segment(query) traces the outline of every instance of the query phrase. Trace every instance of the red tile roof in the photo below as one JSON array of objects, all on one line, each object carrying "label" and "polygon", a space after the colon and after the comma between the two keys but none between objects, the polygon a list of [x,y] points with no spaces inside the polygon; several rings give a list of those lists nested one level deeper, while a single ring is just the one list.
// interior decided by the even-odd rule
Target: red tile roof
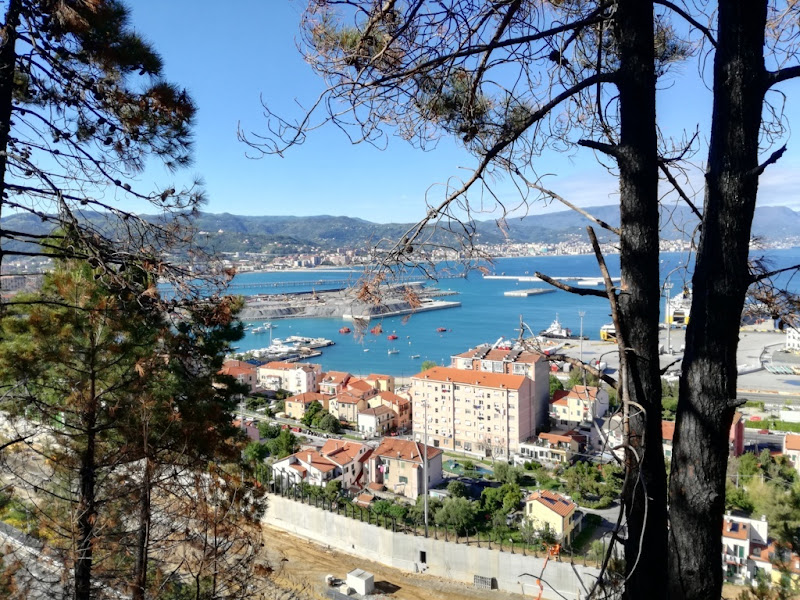
[{"label": "red tile roof", "polygon": [[674,436],[675,426],[675,421],[662,421],[662,441],[672,441]]},{"label": "red tile roof", "polygon": [[301,403],[307,405],[315,401],[319,402],[320,404],[324,405],[324,399],[327,397],[323,394],[314,392],[308,392],[301,394],[297,395],[286,398],[285,403],[294,402]]},{"label": "red tile roof", "polygon": [[[423,451],[424,445],[410,440],[406,440],[388,437],[383,439],[380,445],[374,452],[375,455],[386,458],[408,461],[421,464],[422,462],[421,452]],[[427,446],[427,454],[428,460],[442,454],[442,450],[431,446]]]},{"label": "red tile roof", "polygon": [[392,377],[392,376],[380,374],[370,374],[364,379],[369,380],[386,380],[391,381]]},{"label": "red tile roof", "polygon": [[800,435],[792,434],[787,434],[785,437],[785,450],[800,451]]},{"label": "red tile roof", "polygon": [[361,395],[354,394],[348,391],[339,394],[335,396],[335,400],[342,404],[357,404],[365,400]]},{"label": "red tile roof", "polygon": [[412,377],[413,380],[430,381],[444,383],[455,383],[480,387],[499,388],[518,390],[529,380],[524,375],[516,375],[464,370],[445,367],[434,367]]},{"label": "red tile roof", "polygon": [[352,379],[347,382],[347,389],[352,391],[354,390],[358,392],[364,393],[372,391],[374,389],[372,385],[362,379]]},{"label": "red tile roof", "polygon": [[411,403],[410,399],[398,395],[392,392],[379,392],[378,395],[381,399],[394,405],[403,406]]},{"label": "red tile roof", "polygon": [[365,409],[359,412],[360,415],[377,416],[389,414],[394,414],[394,411],[390,407],[383,405],[379,405],[379,406],[372,408]]},{"label": "red tile roof", "polygon": [[540,490],[532,494],[527,501],[536,501],[548,508],[562,517],[568,516],[577,506],[575,503],[561,495],[548,490]]},{"label": "red tile roof", "polygon": [[565,390],[556,390],[553,394],[551,401],[553,403],[565,398],[569,393],[569,391]]},{"label": "red tile roof", "polygon": [[[485,355],[486,356],[478,360],[500,361],[518,363],[524,363],[533,364],[545,358],[542,354],[528,351],[524,351],[512,361],[507,359],[514,351],[510,350],[492,349]],[[456,358],[476,359],[479,354],[486,350],[486,346],[473,348],[460,354],[453,356]]]},{"label": "red tile roof", "polygon": [[741,523],[725,519],[723,522],[723,529],[722,533],[723,537],[741,540],[747,540],[749,537],[749,525],[746,523]]},{"label": "red tile roof", "polygon": [[330,383],[337,384],[344,383],[352,376],[348,373],[344,372],[333,371],[329,371],[323,376],[322,382],[326,383]]},{"label": "red tile roof", "polygon": [[596,400],[598,389],[597,387],[591,386],[575,385],[568,393],[568,397],[581,400],[588,400],[592,401]]},{"label": "red tile roof", "polygon": [[569,442],[574,441],[572,437],[563,433],[561,434],[550,432],[551,433],[543,432],[538,434],[538,438],[551,442]]},{"label": "red tile roof", "polygon": [[320,450],[320,454],[343,465],[355,460],[359,453],[365,450],[366,446],[360,443],[336,439],[330,439],[324,444]]}]

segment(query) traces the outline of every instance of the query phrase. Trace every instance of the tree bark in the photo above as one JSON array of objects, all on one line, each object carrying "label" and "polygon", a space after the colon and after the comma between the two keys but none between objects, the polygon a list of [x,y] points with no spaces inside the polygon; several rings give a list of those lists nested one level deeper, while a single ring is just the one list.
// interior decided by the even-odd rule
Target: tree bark
[{"label": "tree bark", "polygon": [[[11,121],[14,85],[14,77],[16,65],[16,51],[17,31],[20,21],[21,0],[10,0],[7,8],[5,21],[2,32],[2,38],[0,48],[0,216],[1,218],[5,195],[5,180],[7,161],[7,154]],[[4,249],[0,243],[0,275],[2,271],[2,267],[4,256]],[[2,291],[2,277],[0,277],[0,291]],[[0,303],[0,315],[3,307]]]},{"label": "tree bark", "polygon": [[75,583],[75,600],[90,600],[92,596],[93,543],[95,536],[95,525],[97,516],[96,497],[96,448],[97,436],[96,419],[97,415],[96,376],[94,365],[90,364],[91,378],[86,406],[81,417],[81,424],[86,436],[86,447],[80,455],[79,486],[79,493],[77,507],[77,522],[78,536],[74,569]]},{"label": "tree bark", "polygon": [[717,47],[714,62],[713,111],[706,181],[705,211],[693,280],[693,300],[683,362],[670,479],[670,595],[676,599],[703,599],[720,597],[722,582],[720,563],[729,431],[736,406],[736,357],[741,314],[749,281],[748,256],[751,227],[758,187],[758,145],[766,78],[763,53],[767,11],[767,0],[738,1],[730,0],[719,2]]},{"label": "tree bark", "polygon": [[144,600],[147,583],[148,553],[150,537],[151,520],[151,492],[153,465],[150,457],[146,456],[144,460],[145,464],[142,478],[140,503],[139,526],[137,541],[137,552],[134,576],[134,582],[132,596],[132,600]]},{"label": "tree bark", "polygon": [[638,0],[620,0],[617,6],[616,27],[620,61],[617,84],[619,89],[620,141],[617,151],[620,179],[620,263],[622,284],[618,298],[620,327],[620,364],[625,366],[620,378],[623,390],[622,396],[629,401],[629,449],[625,452],[628,475],[623,495],[628,527],[625,551],[627,583],[625,598],[665,598],[667,547],[666,524],[666,482],[661,436],[661,392],[658,357],[659,281],[658,186],[657,137],[655,122],[655,75],[653,2]]}]

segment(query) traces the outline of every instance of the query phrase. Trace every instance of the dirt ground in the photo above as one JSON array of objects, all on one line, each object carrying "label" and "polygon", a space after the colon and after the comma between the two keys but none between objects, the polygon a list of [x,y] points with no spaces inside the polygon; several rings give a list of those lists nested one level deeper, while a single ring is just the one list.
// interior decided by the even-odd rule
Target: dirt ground
[{"label": "dirt ground", "polygon": [[375,575],[376,593],[372,598],[379,597],[395,600],[473,600],[490,598],[500,600],[522,600],[525,596],[496,591],[488,592],[479,590],[467,585],[423,574],[414,574],[388,567],[361,557],[357,557],[326,548],[308,540],[292,536],[280,530],[264,526],[264,536],[268,561],[274,570],[271,576],[273,583],[287,592],[291,590],[301,599],[325,598],[325,576],[329,574],[344,580],[347,573],[356,568],[361,568]]}]

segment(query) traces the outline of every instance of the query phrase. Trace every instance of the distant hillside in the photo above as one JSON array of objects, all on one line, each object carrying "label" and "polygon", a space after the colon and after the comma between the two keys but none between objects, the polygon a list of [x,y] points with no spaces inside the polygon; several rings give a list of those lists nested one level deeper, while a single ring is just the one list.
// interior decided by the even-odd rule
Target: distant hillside
[{"label": "distant hillside", "polygon": [[[410,227],[410,223],[377,224],[358,218],[325,215],[306,217],[278,216],[244,216],[225,213],[200,213],[195,223],[209,248],[218,251],[249,251],[279,254],[304,251],[311,248],[364,247],[382,239],[398,240]],[[585,239],[585,228],[589,221],[574,211],[565,210],[544,214],[508,219],[504,225],[505,235],[494,220],[474,222],[478,242],[485,244],[508,242],[531,243],[553,243],[578,236]],[[800,213],[785,207],[757,207],[752,233],[767,242],[773,242],[796,236],[800,233]],[[679,239],[695,229],[697,220],[687,206],[662,208],[661,218],[662,238]],[[43,233],[47,232],[47,225],[31,215],[9,215],[1,220],[4,229]],[[607,205],[589,208],[592,214],[614,226],[619,224],[618,206]],[[601,239],[611,239],[610,234],[596,228]],[[102,216],[89,214],[88,218],[98,222]]]}]

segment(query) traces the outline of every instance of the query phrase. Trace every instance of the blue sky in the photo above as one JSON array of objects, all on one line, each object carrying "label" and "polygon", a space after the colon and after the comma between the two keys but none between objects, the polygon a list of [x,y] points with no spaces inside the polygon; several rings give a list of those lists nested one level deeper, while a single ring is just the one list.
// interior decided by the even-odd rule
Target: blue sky
[{"label": "blue sky", "polygon": [[[476,161],[449,140],[442,140],[434,151],[421,152],[398,138],[390,138],[388,149],[381,151],[369,145],[352,145],[338,129],[329,127],[315,131],[303,146],[292,149],[283,157],[246,158],[247,149],[236,137],[237,124],[250,131],[264,130],[260,96],[279,114],[300,115],[296,101],[307,106],[324,87],[302,59],[295,44],[302,2],[291,0],[243,0],[225,5],[204,0],[137,0],[131,3],[133,26],[163,55],[167,77],[190,91],[199,108],[196,132],[196,159],[190,173],[203,176],[209,199],[205,211],[252,215],[347,215],[379,222],[413,221],[424,215],[426,193],[432,202],[442,197],[442,187],[430,187],[460,175]],[[553,189],[580,206],[615,203],[615,182],[586,151],[575,156],[551,155],[538,164],[537,172],[558,174],[548,180]],[[707,92],[698,80],[694,66],[686,65],[662,86],[658,109],[663,128],[673,133],[706,122],[710,111]],[[762,179],[761,204],[781,204],[800,209],[795,191],[800,183],[800,148],[796,152],[789,137],[789,149],[780,163],[769,170]],[[171,179],[162,169],[151,168],[140,178],[145,185]],[[499,184],[505,201],[515,198],[512,188]],[[534,206],[532,212],[562,209],[554,205],[548,209]],[[790,94],[788,110],[793,110]]]}]

